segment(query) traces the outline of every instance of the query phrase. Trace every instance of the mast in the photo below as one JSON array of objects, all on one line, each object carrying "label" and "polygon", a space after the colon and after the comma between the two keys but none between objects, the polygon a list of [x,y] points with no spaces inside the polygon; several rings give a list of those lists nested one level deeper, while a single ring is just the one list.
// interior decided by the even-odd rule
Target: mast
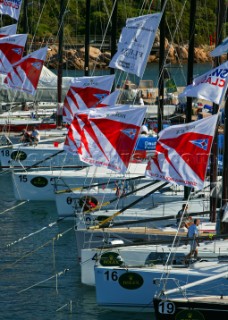
[{"label": "mast", "polygon": [[160,24],[160,40],[159,59],[159,72],[158,91],[158,131],[159,133],[162,129],[163,110],[164,108],[164,66],[165,52],[164,48],[165,42],[165,10],[164,6],[165,4],[165,0],[161,0],[161,12],[163,9],[163,13]]},{"label": "mast", "polygon": [[[24,0],[23,3],[23,33],[26,34],[28,33],[28,16],[27,12],[28,4],[28,0]],[[24,56],[28,55],[27,54],[27,41],[24,48]]]},{"label": "mast", "polygon": [[[118,0],[113,0],[113,8],[112,21],[111,38],[111,58],[113,57],[116,52],[116,43],[117,31],[116,33],[117,27],[117,16],[118,4]],[[115,70],[114,68],[110,68],[110,74],[115,74]]]},{"label": "mast", "polygon": [[85,39],[85,59],[84,70],[84,74],[85,76],[89,76],[89,57],[90,39],[90,10],[91,0],[86,0],[86,22]]},{"label": "mast", "polygon": [[[217,182],[218,159],[218,134],[217,130],[216,130],[212,147],[210,159],[211,166],[210,173],[210,180],[211,190],[212,190]],[[216,46],[218,46],[222,41],[222,32],[223,24],[225,20],[226,11],[225,9],[224,0],[219,0],[218,2],[217,11],[216,32]],[[218,199],[215,197],[210,197],[210,213],[211,211],[210,219],[213,223],[216,219],[216,210],[218,202]],[[213,103],[213,114],[217,113],[219,109],[219,107],[217,104]],[[221,61],[220,57],[215,57],[215,67],[219,66]]]},{"label": "mast", "polygon": [[[189,25],[189,42],[188,63],[187,81],[187,85],[188,85],[192,84],[193,80],[193,75],[194,55],[195,35],[195,29],[196,9],[196,0],[191,0],[190,12]],[[192,121],[192,97],[187,97],[186,116],[186,122],[188,123]],[[191,189],[188,187],[184,187],[184,199],[187,200]]]},{"label": "mast", "polygon": [[57,116],[56,123],[57,121],[57,126],[61,126],[62,124],[62,105],[61,107],[62,99],[62,77],[63,71],[62,73],[63,66],[62,68],[63,54],[63,38],[64,18],[66,4],[65,6],[65,0],[60,0],[60,6],[59,25],[59,34],[58,41],[59,39],[58,54],[58,61],[57,80],[57,99],[58,105]]}]

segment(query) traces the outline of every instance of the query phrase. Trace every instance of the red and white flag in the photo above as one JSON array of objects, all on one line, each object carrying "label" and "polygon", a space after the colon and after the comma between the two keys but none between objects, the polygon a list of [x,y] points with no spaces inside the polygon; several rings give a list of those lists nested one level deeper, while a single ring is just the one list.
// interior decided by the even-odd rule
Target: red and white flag
[{"label": "red and white flag", "polygon": [[114,91],[108,95],[98,103],[96,107],[99,108],[104,107],[108,107],[116,105],[120,92],[120,90],[116,90]]},{"label": "red and white flag", "polygon": [[5,74],[6,74],[12,69],[12,65],[21,60],[24,50],[25,45],[27,38],[27,34],[20,34],[16,35],[6,36],[2,38],[0,38],[0,73]]},{"label": "red and white flag", "polygon": [[156,145],[156,153],[149,161],[146,171],[146,175],[156,180],[164,180],[174,184],[182,185],[195,188],[196,189],[203,189],[207,166],[213,140],[218,117],[218,114],[212,116],[186,124],[180,125],[174,125],[162,130],[159,134],[159,138]]},{"label": "red and white flag", "polygon": [[17,24],[14,24],[6,26],[0,28],[0,38],[7,36],[16,34],[17,30]]},{"label": "red and white flag", "polygon": [[46,58],[47,51],[47,47],[44,47],[24,57],[19,61],[15,64],[14,64],[12,69],[7,75],[4,82],[8,87],[21,91],[25,92],[28,94],[35,95],[36,91],[43,65]]},{"label": "red and white flag", "polygon": [[204,99],[212,102],[216,104],[220,104],[221,103],[226,91],[228,82],[228,61],[206,73],[194,79],[192,84],[187,86],[184,90],[178,97],[195,97],[199,99]]},{"label": "red and white flag", "polygon": [[[123,174],[126,173],[140,130],[141,125],[145,116],[147,108],[145,107],[135,107],[128,105],[121,105],[112,108],[96,109],[92,109],[87,113],[80,113],[76,115],[71,125],[74,125],[74,132],[76,135],[74,139],[77,151],[81,160],[82,161],[91,165],[104,167]],[[67,150],[69,143],[69,138],[67,138],[67,148],[64,149]]]},{"label": "red and white flag", "polygon": [[95,108],[103,98],[110,94],[111,89],[113,85],[114,75],[108,75],[106,76],[100,76],[86,77],[76,78],[71,81],[71,85],[69,90],[65,98],[63,105],[63,121],[70,123],[73,119],[74,115],[79,111],[85,110],[88,108]]},{"label": "red and white flag", "polygon": [[20,19],[19,18],[22,2],[22,0],[0,0],[0,14],[7,15],[15,19],[16,20]]}]

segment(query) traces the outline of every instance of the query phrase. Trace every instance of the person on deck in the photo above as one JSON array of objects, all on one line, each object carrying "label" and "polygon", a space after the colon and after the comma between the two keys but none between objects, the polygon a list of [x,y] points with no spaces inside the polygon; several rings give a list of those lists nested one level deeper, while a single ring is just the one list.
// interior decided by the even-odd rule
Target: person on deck
[{"label": "person on deck", "polygon": [[20,141],[24,143],[29,143],[31,140],[31,136],[27,130],[25,129],[23,129],[21,134],[19,135],[21,136]]},{"label": "person on deck", "polygon": [[182,215],[186,215],[188,214],[187,209],[188,211],[188,204],[183,204],[182,207],[181,211],[180,209],[178,213],[177,212],[176,220],[178,227],[181,220],[182,219],[182,225],[184,225],[185,221],[186,220],[181,218],[184,216]]},{"label": "person on deck", "polygon": [[198,219],[194,219],[194,222],[188,229],[187,237],[191,239],[192,240],[189,240],[190,247],[190,251],[188,255],[187,255],[185,259],[185,264],[194,254],[194,258],[197,259],[198,255],[198,250],[197,246],[199,246],[199,240],[197,239],[199,235],[199,232],[198,227],[200,223],[200,220]]},{"label": "person on deck", "polygon": [[29,140],[35,144],[39,144],[38,143],[40,140],[40,134],[38,130],[37,130],[35,126],[33,126],[32,131],[30,136],[31,140]]}]

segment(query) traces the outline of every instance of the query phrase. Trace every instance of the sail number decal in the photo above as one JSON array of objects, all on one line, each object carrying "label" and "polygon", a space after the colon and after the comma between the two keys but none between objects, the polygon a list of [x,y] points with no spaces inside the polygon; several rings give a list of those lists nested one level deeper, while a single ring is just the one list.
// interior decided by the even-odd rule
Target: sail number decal
[{"label": "sail number decal", "polygon": [[1,152],[2,156],[7,157],[9,157],[10,153],[8,149],[5,149],[1,150]]},{"label": "sail number decal", "polygon": [[167,301],[163,301],[159,303],[158,308],[159,313],[164,314],[174,314],[175,312],[175,304],[171,302]]}]

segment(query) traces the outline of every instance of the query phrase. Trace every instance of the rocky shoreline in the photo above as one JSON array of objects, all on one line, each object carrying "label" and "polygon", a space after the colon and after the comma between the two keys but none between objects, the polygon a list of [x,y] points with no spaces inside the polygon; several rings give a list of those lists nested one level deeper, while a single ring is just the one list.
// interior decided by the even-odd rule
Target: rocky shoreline
[{"label": "rocky shoreline", "polygon": [[[63,50],[63,61],[62,65],[63,69],[73,70],[75,69],[82,70],[84,69],[85,53],[85,48],[83,47],[79,49],[71,49]],[[170,45],[166,39],[165,43],[166,57],[166,63],[177,64],[183,64],[187,63],[188,59],[188,45]],[[109,63],[111,58],[111,53],[108,51],[103,52],[99,49],[91,46],[89,53],[89,69],[104,69],[108,68]],[[208,45],[202,45],[202,46],[195,48],[194,57],[194,63],[212,63],[212,58],[209,53],[215,48]],[[49,47],[46,65],[52,69],[57,69],[58,65],[58,45],[51,45]],[[148,63],[159,63],[159,42],[155,41],[154,45],[151,51],[151,53],[148,59]],[[226,55],[221,57],[221,61],[226,61]]]}]

